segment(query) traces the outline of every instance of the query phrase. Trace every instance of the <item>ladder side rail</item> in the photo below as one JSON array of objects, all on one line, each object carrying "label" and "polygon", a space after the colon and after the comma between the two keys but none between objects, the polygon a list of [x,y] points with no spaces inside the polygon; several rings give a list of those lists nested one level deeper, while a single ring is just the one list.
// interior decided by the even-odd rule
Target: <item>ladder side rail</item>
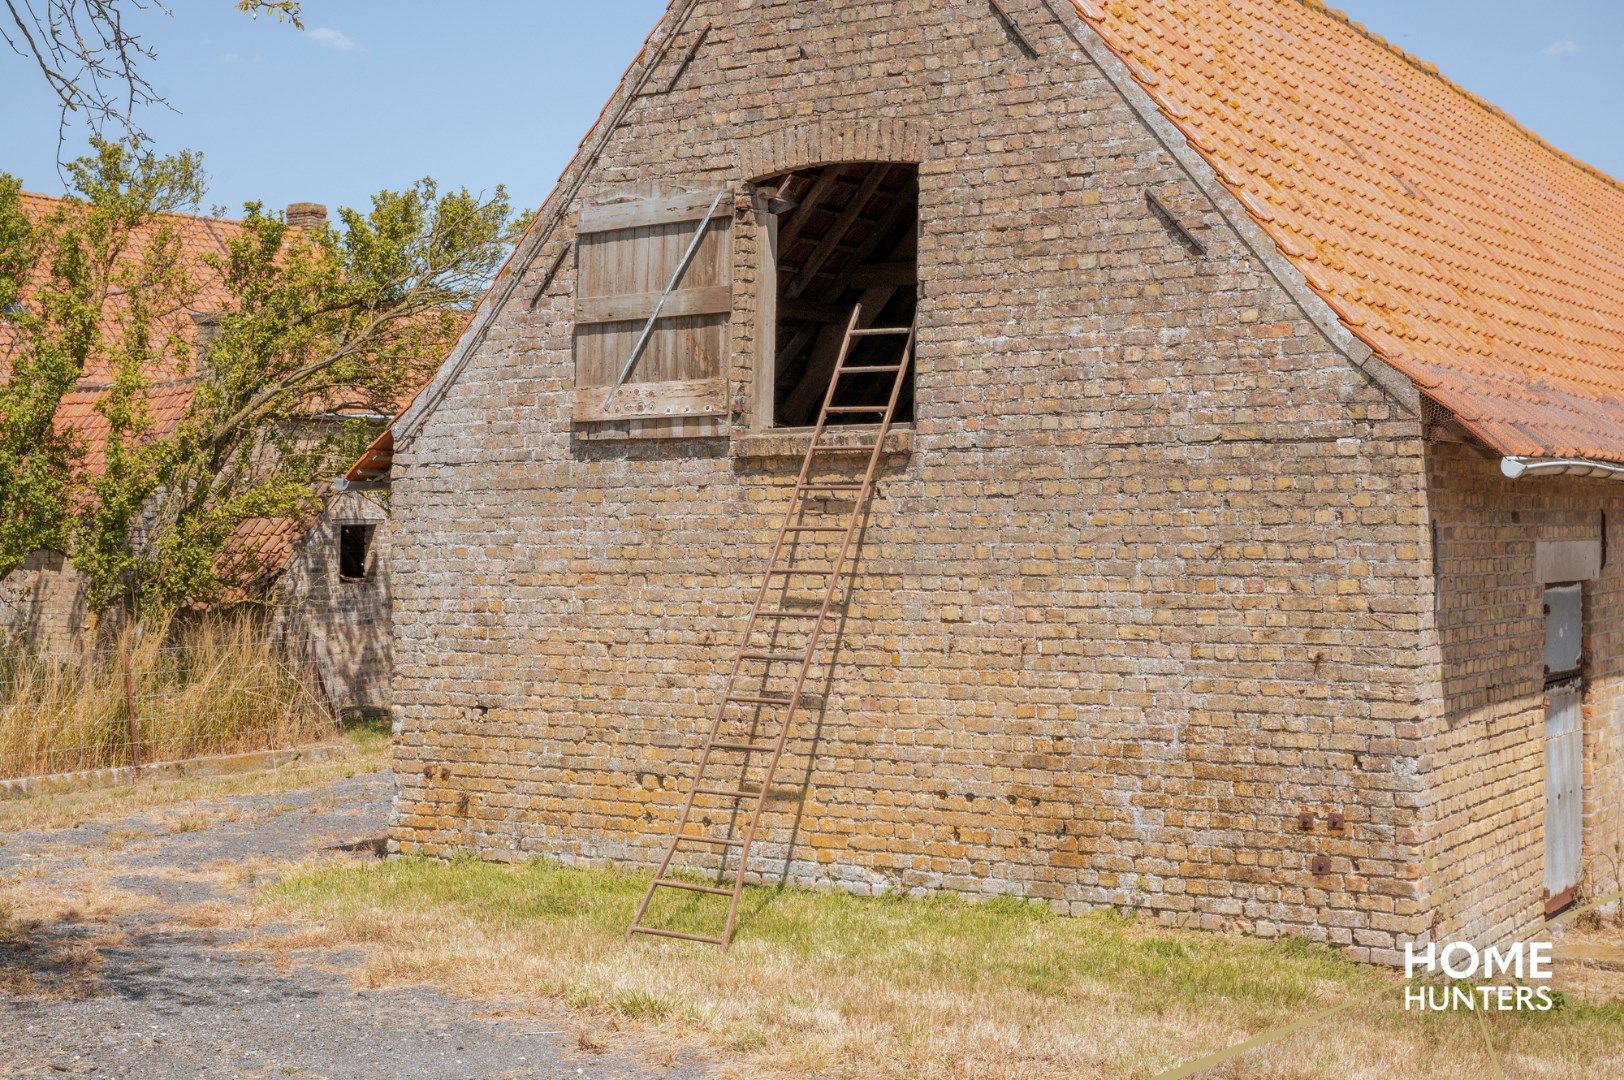
[{"label": "ladder side rail", "polygon": [[[735,928],[738,904],[742,894],[749,855],[763,815],[767,793],[782,757],[793,722],[798,712],[807,679],[814,664],[817,647],[842,576],[854,537],[871,493],[874,478],[884,454],[884,442],[892,424],[906,374],[912,365],[918,318],[908,333],[875,445],[871,450],[857,499],[848,521],[839,552],[833,561],[824,595],[789,702],[786,713],[764,781],[745,834],[722,940],[724,950],[729,946]],[[851,338],[848,331],[847,343],[835,368],[819,417],[818,432],[825,427]],[[803,478],[808,472],[816,445],[816,435],[803,466]]]},{"label": "ladder side rail", "polygon": [[[743,636],[696,769],[694,780],[686,797],[673,835],[628,929],[628,937],[639,928],[660,882],[666,875],[683,838],[714,750],[714,745],[733,697],[746,652],[773,582],[773,575],[766,573],[749,614]],[[826,426],[828,405],[833,398],[838,375],[831,379],[819,419],[793,489],[790,505],[785,514],[769,558],[769,569],[778,564],[800,504],[800,497],[810,474],[819,437]],[[793,718],[797,701],[793,698],[781,729],[777,752],[758,796],[758,810],[764,804],[778,756],[782,754],[783,736]],[[852,334],[859,324],[863,307],[859,304],[854,307],[836,367],[837,372],[843,367],[851,346]],[[817,640],[816,627],[821,626],[821,615],[806,646],[807,658],[815,651]],[[748,846],[742,848],[738,880],[742,882]],[[748,761],[741,768],[741,775],[748,770]]]}]

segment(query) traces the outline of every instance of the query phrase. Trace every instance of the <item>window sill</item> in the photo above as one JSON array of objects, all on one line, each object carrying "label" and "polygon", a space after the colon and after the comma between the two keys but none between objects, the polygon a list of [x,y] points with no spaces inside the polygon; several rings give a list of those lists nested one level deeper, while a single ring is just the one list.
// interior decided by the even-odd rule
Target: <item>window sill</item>
[{"label": "window sill", "polygon": [[[811,444],[813,428],[791,428],[735,434],[732,445],[734,456],[747,459],[804,458]],[[874,429],[850,427],[827,430],[824,444],[835,447],[858,447],[872,444]],[[885,439],[884,456],[910,456],[913,448],[914,432],[911,424],[896,424]]]}]

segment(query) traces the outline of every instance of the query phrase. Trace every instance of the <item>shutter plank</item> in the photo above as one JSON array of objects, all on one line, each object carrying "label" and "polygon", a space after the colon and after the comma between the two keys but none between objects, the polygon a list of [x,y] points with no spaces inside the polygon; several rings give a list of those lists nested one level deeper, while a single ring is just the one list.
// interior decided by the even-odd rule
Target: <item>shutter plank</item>
[{"label": "shutter plank", "polygon": [[[584,297],[577,300],[575,318],[579,324],[643,321],[652,313],[662,294],[655,291],[615,296]],[[661,310],[661,319],[685,316],[727,314],[731,312],[732,300],[730,285],[716,285],[675,291],[668,296]]]},{"label": "shutter plank", "polygon": [[720,433],[727,425],[725,369],[732,304],[732,214],[721,206],[699,238],[690,263],[666,298],[637,365],[611,400],[605,401],[681,260],[695,241],[698,225],[716,199],[717,188],[704,191],[671,194],[582,209],[577,247],[576,295],[573,331],[577,385],[571,400],[572,416],[586,439],[669,438]]},{"label": "shutter plank", "polygon": [[576,422],[597,422],[652,418],[695,416],[719,416],[722,412],[724,381],[718,378],[650,383],[628,383],[622,386],[606,404],[609,387],[588,387],[576,391],[573,417]]},{"label": "shutter plank", "polygon": [[[716,197],[716,188],[708,191],[677,193],[617,203],[586,207],[581,210],[579,232],[584,233],[607,232],[701,220]],[[716,221],[725,220],[726,215],[719,213]]]}]

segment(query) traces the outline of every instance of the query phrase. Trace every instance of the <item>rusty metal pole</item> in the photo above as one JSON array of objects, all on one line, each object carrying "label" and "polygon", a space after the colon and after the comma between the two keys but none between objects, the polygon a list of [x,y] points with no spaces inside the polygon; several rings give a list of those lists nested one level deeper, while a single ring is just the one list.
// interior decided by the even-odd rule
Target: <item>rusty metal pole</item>
[{"label": "rusty metal pole", "polygon": [[127,645],[120,648],[126,705],[128,733],[130,752],[130,765],[137,765],[141,764],[140,744],[131,656]]}]

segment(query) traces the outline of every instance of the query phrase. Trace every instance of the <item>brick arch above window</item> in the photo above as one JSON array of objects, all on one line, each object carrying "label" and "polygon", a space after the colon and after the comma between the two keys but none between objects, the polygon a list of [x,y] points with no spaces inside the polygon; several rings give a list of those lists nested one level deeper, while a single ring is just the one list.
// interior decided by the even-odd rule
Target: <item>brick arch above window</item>
[{"label": "brick arch above window", "polygon": [[740,151],[742,174],[754,181],[810,167],[841,162],[879,162],[918,163],[924,160],[929,143],[928,130],[918,122],[882,118],[822,121],[786,126],[768,135],[747,142]]}]

